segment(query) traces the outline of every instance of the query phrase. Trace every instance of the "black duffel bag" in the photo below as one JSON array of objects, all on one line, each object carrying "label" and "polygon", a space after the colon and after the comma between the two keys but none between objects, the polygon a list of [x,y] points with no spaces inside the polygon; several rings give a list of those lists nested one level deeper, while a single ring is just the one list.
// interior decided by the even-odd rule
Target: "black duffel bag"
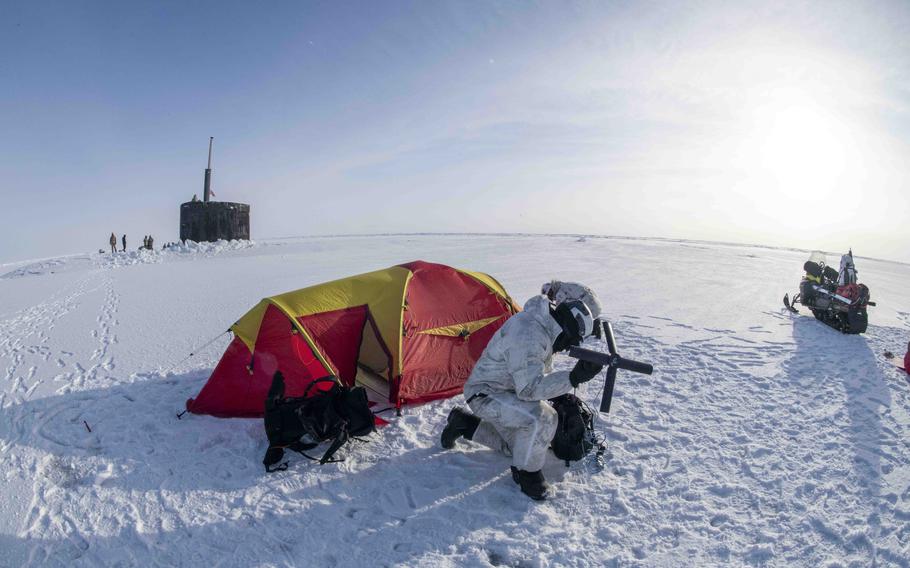
[{"label": "black duffel bag", "polygon": [[[353,437],[365,436],[375,431],[374,414],[370,411],[366,391],[361,387],[348,388],[340,385],[334,376],[318,379],[309,385],[302,397],[286,398],[284,378],[280,371],[275,373],[272,384],[265,400],[264,424],[269,443],[263,462],[267,472],[287,470],[287,462],[276,465],[283,458],[285,449],[290,449],[320,464],[341,461],[333,458],[334,454]],[[305,452],[328,440],[332,442],[321,458],[310,456]],[[319,383],[331,383],[330,388],[309,396],[311,390]]]}]

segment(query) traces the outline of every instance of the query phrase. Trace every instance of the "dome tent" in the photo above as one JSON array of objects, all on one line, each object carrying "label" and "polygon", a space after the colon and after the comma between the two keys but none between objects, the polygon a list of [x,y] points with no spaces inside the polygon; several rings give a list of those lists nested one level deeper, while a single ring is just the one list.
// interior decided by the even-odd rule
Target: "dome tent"
[{"label": "dome tent", "polygon": [[[302,396],[314,380],[331,375],[349,387],[359,383],[384,396],[395,406],[454,396],[462,391],[463,385],[490,338],[518,308],[501,285],[489,275],[422,261],[417,261],[325,283],[263,299],[231,327],[234,338],[202,390],[186,404],[190,412],[225,417],[257,417],[263,414],[264,400],[275,371],[283,371],[289,398]],[[320,382],[314,388],[328,388],[330,383]]]}]

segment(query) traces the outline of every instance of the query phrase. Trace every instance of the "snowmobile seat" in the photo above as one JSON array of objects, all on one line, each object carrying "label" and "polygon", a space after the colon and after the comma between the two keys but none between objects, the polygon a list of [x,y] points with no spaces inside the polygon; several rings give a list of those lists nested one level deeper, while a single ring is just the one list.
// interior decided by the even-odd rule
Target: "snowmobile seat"
[{"label": "snowmobile seat", "polygon": [[815,282],[811,280],[803,280],[800,284],[799,288],[800,292],[800,296],[804,305],[808,305],[812,303],[816,297]]},{"label": "snowmobile seat", "polygon": [[817,263],[812,261],[807,261],[804,265],[804,271],[811,276],[819,279],[822,275],[822,270],[821,266]]}]

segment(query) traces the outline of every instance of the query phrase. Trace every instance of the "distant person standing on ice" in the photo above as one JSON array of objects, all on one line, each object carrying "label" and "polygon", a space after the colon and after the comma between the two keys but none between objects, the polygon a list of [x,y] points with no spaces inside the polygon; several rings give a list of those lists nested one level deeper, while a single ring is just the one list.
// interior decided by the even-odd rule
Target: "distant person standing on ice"
[{"label": "distant person standing on ice", "polygon": [[579,360],[571,371],[551,372],[553,353],[578,345],[593,332],[594,320],[588,307],[582,302],[574,300],[554,305],[544,295],[530,298],[522,311],[508,319],[492,338],[474,368],[464,387],[464,394],[473,413],[460,407],[452,408],[441,436],[441,445],[447,449],[453,448],[457,439],[463,437],[499,451],[512,458],[511,475],[524,493],[535,500],[545,500],[548,487],[541,472],[549,446],[556,431],[557,413],[547,400],[567,393],[580,384],[589,381],[601,371],[602,366]]},{"label": "distant person standing on ice", "polygon": [[122,237],[122,249],[124,253],[126,250],[127,243],[126,242],[126,236],[125,233]]},{"label": "distant person standing on ice", "polygon": [[115,234],[112,231],[112,233],[109,240],[110,245],[112,254],[116,253],[117,251],[116,247],[117,243],[117,239]]},{"label": "distant person standing on ice", "polygon": [[148,243],[147,248],[150,250],[154,250],[154,240],[152,236],[150,234],[148,237]]}]

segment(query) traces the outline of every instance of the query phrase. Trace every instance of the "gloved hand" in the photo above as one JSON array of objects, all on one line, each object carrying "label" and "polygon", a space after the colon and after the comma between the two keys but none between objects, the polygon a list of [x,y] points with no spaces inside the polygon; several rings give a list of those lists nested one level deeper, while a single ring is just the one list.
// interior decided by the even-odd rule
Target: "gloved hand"
[{"label": "gloved hand", "polygon": [[579,385],[588,381],[595,377],[603,369],[602,365],[582,360],[578,360],[571,372],[569,377],[573,388],[577,388]]}]

